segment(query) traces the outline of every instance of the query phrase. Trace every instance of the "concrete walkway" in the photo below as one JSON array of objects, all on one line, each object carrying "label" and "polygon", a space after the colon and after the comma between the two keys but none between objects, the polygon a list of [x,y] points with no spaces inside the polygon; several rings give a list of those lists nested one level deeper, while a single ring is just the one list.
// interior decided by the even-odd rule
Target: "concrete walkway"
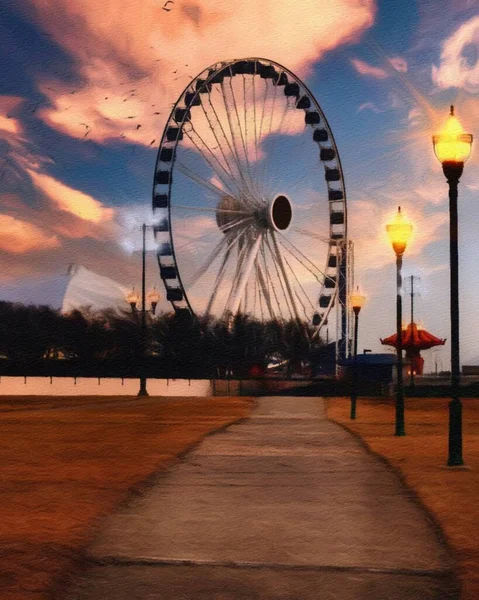
[{"label": "concrete walkway", "polygon": [[432,526],[394,474],[360,445],[349,433],[326,419],[322,399],[293,397],[260,398],[251,418],[207,438],[144,495],[110,517],[89,552],[90,566],[64,597],[70,600],[337,600],[419,600],[459,598],[450,573],[453,563]]}]

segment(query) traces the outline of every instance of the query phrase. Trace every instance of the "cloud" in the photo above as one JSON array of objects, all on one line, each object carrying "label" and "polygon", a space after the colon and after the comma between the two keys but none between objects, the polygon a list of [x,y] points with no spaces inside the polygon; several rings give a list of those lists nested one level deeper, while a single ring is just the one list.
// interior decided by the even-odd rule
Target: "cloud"
[{"label": "cloud", "polygon": [[392,67],[396,70],[400,72],[404,73],[408,71],[408,66],[407,62],[404,58],[400,57],[393,57],[388,59]]},{"label": "cloud", "polygon": [[384,111],[378,108],[377,105],[371,102],[367,102],[360,105],[357,110],[357,113],[361,112],[364,110],[371,110],[372,112],[379,113],[384,112]]},{"label": "cloud", "polygon": [[[384,202],[380,204],[370,200],[357,200],[351,203],[349,214],[349,228],[350,236],[354,241],[357,272],[380,269],[390,264],[393,259],[393,252],[386,231],[386,225],[394,216],[398,205],[401,205],[402,210],[413,225],[413,235],[407,249],[408,256],[420,259],[421,254],[428,245],[443,238],[442,228],[448,221],[448,211],[425,214],[424,206],[406,202],[403,198],[398,198],[391,194]],[[375,223],[376,227],[366,227],[364,223]]]},{"label": "cloud", "polygon": [[359,59],[351,59],[350,61],[355,69],[359,74],[371,77],[378,79],[385,79],[391,76],[385,69],[379,67],[375,67]]},{"label": "cloud", "polygon": [[36,19],[60,46],[75,59],[79,84],[68,84],[58,81],[39,80],[39,87],[49,100],[50,106],[37,113],[50,126],[70,136],[94,141],[102,143],[111,140],[147,145],[159,135],[172,103],[195,75],[217,60],[254,55],[266,57],[284,64],[302,76],[307,75],[314,63],[326,52],[341,45],[358,41],[362,33],[373,24],[376,10],[375,0],[332,0],[318,10],[316,0],[305,0],[300,9],[288,0],[245,0],[240,3],[228,0],[216,6],[205,0],[187,1],[173,5],[168,13],[154,0],[144,0],[139,11],[137,2],[127,0],[120,4],[115,0],[100,3],[90,0],[72,4],[69,0],[59,0],[54,3],[31,0],[36,12]]},{"label": "cloud", "polygon": [[441,89],[456,88],[462,88],[471,93],[477,93],[479,89],[479,62],[477,58],[479,50],[479,16],[475,16],[463,24],[448,38],[443,42],[439,66],[432,65],[432,79],[434,84]]},{"label": "cloud", "polygon": [[56,236],[43,233],[41,229],[26,221],[18,219],[6,214],[0,214],[0,250],[13,254],[21,254],[33,251],[33,250],[58,248],[61,244]]},{"label": "cloud", "polygon": [[111,220],[114,215],[114,209],[105,207],[97,200],[91,196],[64,184],[50,176],[27,169],[27,172],[30,176],[34,185],[42,191],[47,197],[51,199],[60,210],[70,213],[83,220],[91,222],[95,224]]}]

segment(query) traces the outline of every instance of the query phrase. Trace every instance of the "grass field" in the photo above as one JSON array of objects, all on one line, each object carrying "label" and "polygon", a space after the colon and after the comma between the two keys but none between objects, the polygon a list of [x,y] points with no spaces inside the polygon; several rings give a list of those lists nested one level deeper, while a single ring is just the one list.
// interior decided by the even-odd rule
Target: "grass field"
[{"label": "grass field", "polygon": [[168,467],[181,454],[209,433],[249,414],[253,404],[249,398],[139,398],[85,397],[0,397],[0,569],[0,599],[5,600],[42,600],[51,597],[49,591],[73,569],[81,550],[89,540],[95,525],[119,503],[127,497],[127,493],[150,475]]},{"label": "grass field", "polygon": [[464,460],[469,469],[463,470],[446,468],[448,441],[448,400],[435,398],[406,399],[406,437],[394,437],[394,404],[392,400],[380,399],[358,399],[357,420],[351,421],[349,417],[349,398],[333,398],[328,400],[328,416],[361,436],[371,450],[387,459],[391,465],[400,471],[409,487],[413,489],[439,522],[450,544],[456,550],[458,561],[458,573],[462,583],[462,600],[478,600],[479,593],[479,399],[463,399],[463,430]]}]

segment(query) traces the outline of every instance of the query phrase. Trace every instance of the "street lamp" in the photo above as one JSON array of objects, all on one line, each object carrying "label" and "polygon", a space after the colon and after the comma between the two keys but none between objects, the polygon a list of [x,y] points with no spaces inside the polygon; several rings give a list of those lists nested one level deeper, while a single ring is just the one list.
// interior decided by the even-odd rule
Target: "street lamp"
[{"label": "street lamp", "polygon": [[126,300],[130,305],[133,315],[136,311],[136,309],[138,302],[139,304],[140,298],[138,292],[136,291],[134,285],[132,289],[132,290],[126,294]]},{"label": "street lamp", "polygon": [[396,397],[396,407],[395,436],[405,436],[404,411],[403,371],[402,348],[402,277],[401,273],[402,265],[402,258],[412,234],[412,225],[406,220],[401,212],[401,207],[398,207],[398,211],[392,221],[386,225],[387,233],[396,255],[396,278],[397,284],[396,317],[397,351],[397,374]]},{"label": "street lamp", "polygon": [[159,301],[160,297],[160,296],[156,290],[156,287],[152,288],[154,289],[148,292],[147,297],[151,307],[151,311],[154,316],[155,314],[157,305]]},{"label": "street lamp", "polygon": [[[160,296],[155,287],[146,294],[150,307],[151,308],[145,308],[146,313],[150,312],[155,315],[157,306]],[[126,300],[130,305],[132,312],[132,314],[136,314],[137,310],[137,307],[140,302],[140,296],[133,285],[132,290],[127,293],[125,297]]]},{"label": "street lamp", "polygon": [[472,144],[473,136],[464,132],[462,126],[454,113],[454,108],[451,104],[450,114],[441,133],[433,136],[433,144],[435,153],[442,165],[449,187],[450,239],[450,313],[451,335],[451,400],[449,404],[449,439],[448,466],[458,466],[463,465],[462,448],[462,405],[459,397],[460,389],[459,325],[459,303],[458,250],[458,211],[457,207],[458,189],[458,183],[463,171],[464,163],[469,157]]},{"label": "street lamp", "polygon": [[351,397],[350,416],[351,419],[356,419],[357,387],[357,357],[358,335],[358,323],[359,313],[365,302],[365,296],[360,294],[358,286],[355,292],[350,297],[350,304],[354,314],[354,330],[353,363],[354,361],[353,370],[353,381]]}]

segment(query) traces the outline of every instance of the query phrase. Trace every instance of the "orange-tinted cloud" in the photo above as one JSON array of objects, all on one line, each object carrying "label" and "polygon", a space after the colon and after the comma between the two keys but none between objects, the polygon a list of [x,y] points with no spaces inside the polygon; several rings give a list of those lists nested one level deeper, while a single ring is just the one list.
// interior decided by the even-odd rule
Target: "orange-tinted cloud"
[{"label": "orange-tinted cloud", "polygon": [[388,59],[393,68],[398,71],[404,73],[408,71],[408,66],[407,62],[404,58],[400,57],[394,57]]},{"label": "orange-tinted cloud", "polygon": [[371,77],[378,79],[386,79],[391,75],[384,69],[379,67],[375,67],[359,59],[351,59],[350,61],[354,68],[359,74]]},{"label": "orange-tinted cloud", "polygon": [[57,236],[45,234],[40,228],[26,221],[18,219],[6,214],[0,214],[0,250],[14,254],[21,254],[39,249],[48,249],[60,247],[60,243]]},{"label": "orange-tinted cloud", "polygon": [[67,86],[59,82],[39,81],[40,90],[48,97],[52,107],[39,111],[39,116],[51,126],[70,136],[100,142],[115,139],[149,146],[153,139],[161,137],[162,127],[172,104],[191,79],[212,63],[233,57],[263,56],[284,64],[304,76],[315,62],[326,52],[340,45],[358,40],[362,32],[373,24],[376,8],[374,0],[331,0],[318,10],[317,0],[305,0],[300,6],[287,0],[244,0],[240,3],[228,0],[216,5],[206,0],[190,0],[172,5],[169,12],[162,10],[162,6],[153,0],[144,0],[140,5],[134,0],[97,2],[90,0],[72,4],[69,0],[47,3],[40,0],[31,0],[36,10],[36,19],[75,60],[82,85]]},{"label": "orange-tinted cloud", "polygon": [[479,90],[479,61],[475,60],[469,61],[464,54],[464,50],[468,47],[477,54],[479,50],[479,15],[464,23],[448,38],[443,43],[439,66],[432,66],[432,77],[433,81],[439,88],[446,89],[451,87],[462,88],[472,93],[477,93]]},{"label": "orange-tinted cloud", "polygon": [[60,210],[70,213],[83,220],[95,223],[105,222],[111,220],[114,215],[114,209],[105,207],[97,200],[91,196],[80,191],[72,188],[49,176],[27,169],[27,171],[36,187],[40,189],[47,197],[51,199]]}]

